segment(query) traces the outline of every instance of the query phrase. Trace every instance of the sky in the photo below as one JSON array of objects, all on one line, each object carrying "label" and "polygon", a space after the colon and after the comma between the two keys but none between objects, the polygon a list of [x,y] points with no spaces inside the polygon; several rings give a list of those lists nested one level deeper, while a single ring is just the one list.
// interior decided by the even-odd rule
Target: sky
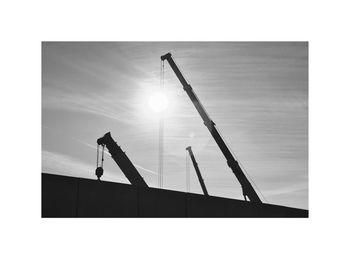
[{"label": "sky", "polygon": [[[108,132],[127,154],[149,186],[158,187],[158,150],[159,114],[150,108],[149,101],[161,88],[160,79],[161,55],[171,52],[175,61],[195,92],[253,185],[263,202],[300,208],[308,209],[308,42],[42,42],[42,172],[96,179],[96,140]],[[219,149],[169,65],[164,63],[164,91],[168,100],[168,106],[164,113],[164,165],[163,188],[186,192],[186,147],[191,146],[210,195],[243,200],[242,189]],[[102,180],[129,183],[108,153],[106,153]],[[191,192],[202,193],[194,169],[191,163]]]}]

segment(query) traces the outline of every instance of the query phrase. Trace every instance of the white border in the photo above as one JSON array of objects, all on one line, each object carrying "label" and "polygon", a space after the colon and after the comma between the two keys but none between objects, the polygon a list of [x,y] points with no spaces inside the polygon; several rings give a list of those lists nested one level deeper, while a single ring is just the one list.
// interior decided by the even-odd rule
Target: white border
[{"label": "white border", "polygon": [[[349,257],[346,234],[349,229],[349,177],[348,152],[350,131],[349,124],[349,41],[348,32],[349,16],[346,1],[319,2],[302,1],[128,1],[9,1],[1,5],[2,49],[1,63],[2,115],[3,158],[1,194],[1,226],[2,258],[105,258],[109,256],[125,258],[229,258],[304,258],[319,257],[344,258]],[[40,219],[41,200],[40,196],[41,144],[40,126],[41,98],[41,81],[40,70],[41,42],[50,40],[97,41],[135,40],[165,40],[296,41],[309,41],[310,79],[309,93],[310,123],[310,219],[93,219]]]}]

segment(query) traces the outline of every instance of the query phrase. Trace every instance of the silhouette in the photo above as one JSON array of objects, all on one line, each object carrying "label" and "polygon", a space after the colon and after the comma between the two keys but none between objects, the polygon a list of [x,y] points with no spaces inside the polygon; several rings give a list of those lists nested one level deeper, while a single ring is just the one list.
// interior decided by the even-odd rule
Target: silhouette
[{"label": "silhouette", "polygon": [[191,146],[189,146],[185,149],[188,150],[190,156],[194,167],[199,181],[204,194],[204,195],[208,196],[209,195],[206,188],[204,181],[202,177],[197,163],[195,159],[194,155],[192,151]]},{"label": "silhouette", "polygon": [[237,161],[233,156],[220,134],[216,128],[216,124],[212,121],[190,85],[187,82],[172,58],[171,53],[168,53],[160,57],[162,61],[167,60],[169,64],[175,73],[189,97],[192,102],[203,120],[205,125],[208,129],[219,147],[223,154],[227,160],[227,163],[235,175],[241,185],[243,194],[245,201],[247,196],[251,202],[262,203],[262,202],[249,181],[243,172]]},{"label": "silhouette", "polygon": [[[202,119],[226,159],[229,166],[241,185],[245,201],[209,196],[208,192],[190,145],[186,149],[189,153],[204,195],[151,188],[147,184],[123,150],[116,143],[109,132],[97,140],[97,163],[95,172],[98,181],[72,177],[42,174],[42,217],[308,217],[308,211],[263,203],[246,176],[217,129],[215,124],[208,115],[192,88],[187,82],[172,58],[171,53],[161,56],[161,61],[167,60]],[[100,181],[103,174],[104,149],[106,146],[112,157],[132,185]],[[101,162],[99,165],[100,147],[102,147]]]},{"label": "silhouette", "polygon": [[[99,145],[106,146],[109,152],[114,160],[118,165],[126,177],[132,185],[134,185],[142,187],[148,187],[147,183],[144,180],[133,164],[122,149],[117,144],[112,137],[110,132],[108,132],[102,137],[97,140],[97,144]],[[101,168],[102,169],[97,168],[96,171],[96,175],[100,178],[97,174],[103,173],[103,169]]]},{"label": "silhouette", "polygon": [[48,174],[42,173],[42,217],[284,217],[308,217],[308,211],[289,207],[267,204],[261,204],[240,200],[217,197],[148,187],[148,188],[127,184],[116,183],[64,176]]},{"label": "silhouette", "polygon": [[103,170],[104,171],[102,167],[97,167],[95,171],[96,176],[97,176],[99,181],[100,181],[100,177],[101,178],[103,174]]}]

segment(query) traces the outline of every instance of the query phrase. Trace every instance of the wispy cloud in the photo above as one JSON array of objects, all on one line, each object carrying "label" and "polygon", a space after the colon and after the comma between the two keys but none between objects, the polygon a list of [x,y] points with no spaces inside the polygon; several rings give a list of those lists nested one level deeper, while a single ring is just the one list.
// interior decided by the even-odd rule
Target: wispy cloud
[{"label": "wispy cloud", "polygon": [[[148,173],[150,173],[154,175],[158,175],[158,173],[146,168],[145,168],[142,166],[136,164],[132,164],[137,168],[140,169]],[[76,138],[73,138],[77,141],[92,149],[95,149],[95,151],[97,147],[83,141]],[[109,153],[105,148],[104,153],[108,155]]]},{"label": "wispy cloud", "polygon": [[127,109],[125,106],[127,101],[121,100],[115,100],[110,97],[112,96],[104,96],[100,94],[84,93],[86,94],[76,93],[70,93],[62,89],[50,88],[46,88],[43,91],[44,96],[43,98],[42,105],[44,109],[52,109],[60,111],[72,111],[84,113],[89,113],[97,116],[104,117],[112,120],[116,120],[124,123],[131,124],[133,120],[129,119],[135,116],[133,109]]},{"label": "wispy cloud", "polygon": [[[79,160],[70,156],[54,152],[43,150],[42,153],[42,171],[44,172],[71,176],[87,178],[91,178],[95,179],[95,166],[92,164],[86,163]],[[104,179],[107,180],[122,182],[127,183],[129,182],[124,177],[120,177],[114,173],[105,170],[104,175]]]},{"label": "wispy cloud", "polygon": [[[160,61],[159,56],[169,51],[173,53],[179,66],[224,137],[235,152],[265,196],[271,201],[279,201],[280,197],[306,208],[307,202],[303,188],[307,188],[308,89],[307,60],[307,43],[250,43],[146,42],[120,43],[46,43],[43,48],[43,81],[42,96],[43,118],[43,149],[54,154],[44,154],[47,167],[51,162],[57,170],[62,170],[66,174],[76,175],[82,172],[93,177],[95,168],[96,139],[110,130],[117,142],[127,151],[135,166],[148,182],[155,185],[158,153],[158,118],[148,110],[147,98],[154,90],[159,89]],[[164,177],[167,188],[184,187],[185,171],[185,147],[191,145],[205,177],[208,181],[208,188],[214,191],[213,195],[241,198],[239,185],[228,167],[225,159],[169,66],[165,64],[165,87],[169,94],[169,108],[164,125]],[[104,167],[118,170],[108,158]],[[122,172],[118,172],[119,176],[123,178]]]},{"label": "wispy cloud", "polygon": [[303,191],[307,191],[307,185],[303,184],[285,185],[281,187],[277,188],[272,188],[268,190],[264,190],[264,196],[269,197],[283,195],[298,192]]}]

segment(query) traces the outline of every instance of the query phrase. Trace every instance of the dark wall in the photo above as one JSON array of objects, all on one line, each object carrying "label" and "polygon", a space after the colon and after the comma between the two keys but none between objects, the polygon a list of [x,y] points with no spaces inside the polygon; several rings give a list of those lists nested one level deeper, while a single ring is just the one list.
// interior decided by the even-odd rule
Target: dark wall
[{"label": "dark wall", "polygon": [[308,217],[308,211],[299,209],[267,204],[260,205],[238,200],[215,197],[207,197],[202,195],[150,188],[138,188],[134,186],[125,184],[107,182],[63,176],[46,174],[42,174],[42,217]]}]

